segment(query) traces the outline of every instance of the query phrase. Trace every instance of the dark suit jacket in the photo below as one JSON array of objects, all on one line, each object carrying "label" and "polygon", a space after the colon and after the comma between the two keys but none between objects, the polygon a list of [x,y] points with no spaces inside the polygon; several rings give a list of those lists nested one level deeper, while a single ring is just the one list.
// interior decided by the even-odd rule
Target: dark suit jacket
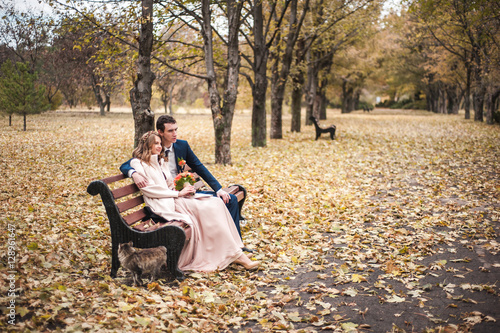
[{"label": "dark suit jacket", "polygon": [[[184,159],[189,167],[195,172],[216,192],[223,187],[220,184],[216,179],[201,162],[191,149],[187,141],[183,140],[177,140],[173,145],[175,155],[175,159],[177,167],[177,172],[180,173],[180,168],[177,162],[178,158]],[[120,166],[120,171],[126,176],[128,176],[129,171],[132,170],[130,163],[131,159]]]}]

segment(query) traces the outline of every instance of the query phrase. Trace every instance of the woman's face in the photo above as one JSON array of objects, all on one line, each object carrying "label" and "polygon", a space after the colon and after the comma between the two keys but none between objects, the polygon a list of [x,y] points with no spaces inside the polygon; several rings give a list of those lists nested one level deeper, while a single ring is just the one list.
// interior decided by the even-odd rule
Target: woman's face
[{"label": "woman's face", "polygon": [[155,135],[155,139],[152,146],[152,154],[154,155],[158,155],[160,154],[162,150],[162,146],[160,137]]}]

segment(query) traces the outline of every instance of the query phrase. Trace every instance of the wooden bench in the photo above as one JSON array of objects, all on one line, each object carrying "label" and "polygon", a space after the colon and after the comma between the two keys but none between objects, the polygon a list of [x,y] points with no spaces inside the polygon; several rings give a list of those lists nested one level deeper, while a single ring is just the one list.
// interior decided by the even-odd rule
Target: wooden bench
[{"label": "wooden bench", "polygon": [[[159,225],[147,219],[143,197],[138,187],[133,183],[118,187],[112,190],[108,185],[119,185],[118,182],[126,178],[123,174],[119,174],[99,180],[92,181],[86,191],[93,196],[100,194],[109,220],[112,244],[111,278],[115,278],[120,265],[118,257],[118,245],[132,241],[135,248],[148,248],[162,246],[167,247],[167,269],[175,279],[182,280],[186,277],[178,267],[178,261],[186,239],[186,234],[180,226],[162,223]],[[246,189],[240,185],[232,185],[223,190],[235,195],[238,199],[240,212],[246,197]],[[203,187],[203,182],[199,181],[194,185],[198,188]]]},{"label": "wooden bench", "polygon": [[315,127],[316,132],[316,136],[315,140],[318,140],[322,133],[329,133],[332,140],[334,140],[335,135],[336,127],[335,125],[332,125],[326,128],[323,128],[319,126],[318,121],[314,116],[310,116],[312,117],[308,118],[312,121]]}]

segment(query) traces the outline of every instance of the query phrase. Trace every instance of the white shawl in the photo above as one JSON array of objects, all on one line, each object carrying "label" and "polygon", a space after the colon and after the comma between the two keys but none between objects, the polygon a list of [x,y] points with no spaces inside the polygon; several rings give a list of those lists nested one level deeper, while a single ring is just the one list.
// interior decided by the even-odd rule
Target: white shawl
[{"label": "white shawl", "polygon": [[175,211],[175,200],[178,196],[179,192],[173,189],[174,187],[172,177],[168,169],[168,164],[162,159],[158,160],[158,155],[152,155],[150,165],[136,158],[132,159],[130,166],[147,179],[148,185],[142,188],[141,189],[146,204],[157,214],[168,220],[180,220],[189,225],[193,225],[192,221],[188,215],[182,214]]}]

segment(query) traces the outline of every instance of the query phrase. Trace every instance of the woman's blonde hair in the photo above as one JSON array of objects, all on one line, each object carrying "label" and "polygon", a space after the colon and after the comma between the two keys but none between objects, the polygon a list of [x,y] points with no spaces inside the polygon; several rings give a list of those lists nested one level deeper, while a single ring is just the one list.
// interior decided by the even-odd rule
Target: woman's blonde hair
[{"label": "woman's blonde hair", "polygon": [[[133,153],[133,157],[139,159],[149,165],[151,160],[152,152],[152,148],[155,141],[156,137],[161,138],[156,131],[149,131],[142,135],[139,141],[138,146],[134,149]],[[163,149],[159,157],[163,158],[164,154]]]}]

